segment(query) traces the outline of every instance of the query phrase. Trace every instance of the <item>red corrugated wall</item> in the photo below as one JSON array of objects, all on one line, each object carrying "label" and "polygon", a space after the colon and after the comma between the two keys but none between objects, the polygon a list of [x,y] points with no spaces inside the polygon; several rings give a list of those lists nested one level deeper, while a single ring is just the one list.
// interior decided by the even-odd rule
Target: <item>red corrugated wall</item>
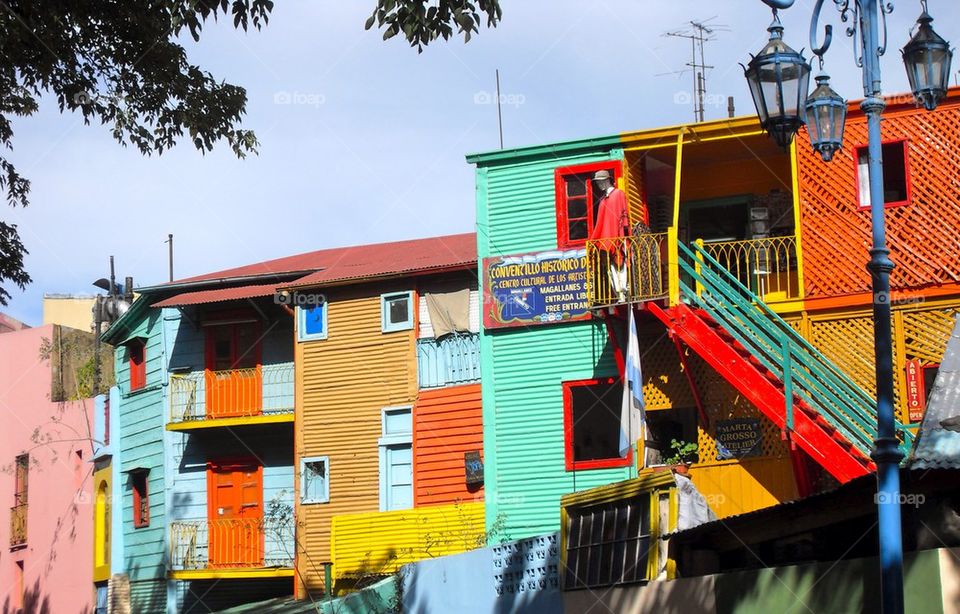
[{"label": "red corrugated wall", "polygon": [[483,452],[481,393],[480,384],[471,385],[421,390],[414,409],[414,468],[415,506],[447,504],[460,500],[465,501],[483,500],[483,486],[468,488],[465,481],[464,452],[476,450]]}]

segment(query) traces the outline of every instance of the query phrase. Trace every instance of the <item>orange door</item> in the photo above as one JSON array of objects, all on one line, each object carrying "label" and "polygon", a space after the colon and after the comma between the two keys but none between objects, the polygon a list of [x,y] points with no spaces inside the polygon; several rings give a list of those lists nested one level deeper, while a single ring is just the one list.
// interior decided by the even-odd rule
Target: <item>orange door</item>
[{"label": "orange door", "polygon": [[262,385],[260,360],[259,327],[256,323],[214,324],[207,329],[206,358],[206,400],[208,417],[221,418],[258,415],[261,411]]},{"label": "orange door", "polygon": [[247,461],[211,463],[208,470],[208,508],[209,566],[215,568],[258,567],[263,566],[263,537],[262,466],[252,459]]}]

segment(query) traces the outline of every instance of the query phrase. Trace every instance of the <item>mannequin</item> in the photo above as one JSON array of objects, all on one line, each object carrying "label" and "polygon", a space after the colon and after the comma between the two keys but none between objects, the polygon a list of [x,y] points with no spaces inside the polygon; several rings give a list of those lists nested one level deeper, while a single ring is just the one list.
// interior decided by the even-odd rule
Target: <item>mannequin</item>
[{"label": "mannequin", "polygon": [[627,201],[624,192],[613,185],[613,179],[609,171],[601,170],[594,174],[593,183],[603,195],[599,203],[597,216],[590,240],[600,240],[600,248],[607,253],[607,264],[609,282],[620,303],[626,302],[628,289],[628,277],[627,264],[622,243],[618,241],[601,241],[605,239],[616,239],[621,237],[630,236],[630,222]]}]

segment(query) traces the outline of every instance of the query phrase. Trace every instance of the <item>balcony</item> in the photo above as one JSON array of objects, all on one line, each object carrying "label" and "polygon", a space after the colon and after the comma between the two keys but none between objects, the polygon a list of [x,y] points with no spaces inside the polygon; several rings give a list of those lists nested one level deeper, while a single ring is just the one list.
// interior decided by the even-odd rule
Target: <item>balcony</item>
[{"label": "balcony", "polygon": [[23,503],[10,508],[11,527],[10,532],[10,548],[13,549],[22,547],[26,545],[27,537],[27,519],[28,507],[26,503]]},{"label": "balcony", "polygon": [[265,365],[254,368],[217,371],[196,371],[185,374],[172,374],[170,378],[170,419],[167,430],[188,430],[196,428],[293,421],[294,399],[294,368],[292,362],[272,365]]},{"label": "balcony", "polygon": [[349,514],[335,516],[332,521],[331,555],[335,580],[394,574],[402,565],[424,559],[459,553],[485,546],[484,502],[470,502],[393,511]]},{"label": "balcony", "polygon": [[590,306],[596,308],[665,298],[668,294],[668,280],[666,274],[666,265],[668,258],[668,233],[652,233],[647,234],[587,241],[587,299]]},{"label": "balcony", "polygon": [[[672,295],[678,301],[679,272],[676,253],[676,234],[672,230],[667,233],[657,233],[587,241],[587,300],[592,309],[662,299]],[[695,241],[711,257],[730,272],[762,301],[775,307],[788,308],[790,302],[802,298],[802,278],[800,271],[796,235],[748,240],[707,243],[699,240]]]},{"label": "balcony", "polygon": [[270,577],[292,575],[294,559],[294,522],[290,519],[242,519],[175,521],[170,523],[171,576],[182,579],[197,578],[224,577],[228,575],[235,577]]},{"label": "balcony", "polygon": [[419,388],[431,388],[476,382],[480,380],[480,358],[479,335],[475,334],[451,335],[438,340],[432,338],[417,340],[418,368]]}]

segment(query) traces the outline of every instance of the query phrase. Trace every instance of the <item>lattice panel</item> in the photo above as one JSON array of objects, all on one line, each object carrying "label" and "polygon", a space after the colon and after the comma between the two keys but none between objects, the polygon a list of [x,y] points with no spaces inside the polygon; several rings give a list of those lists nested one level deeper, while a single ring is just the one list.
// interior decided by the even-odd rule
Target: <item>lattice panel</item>
[{"label": "lattice panel", "polygon": [[759,418],[762,430],[761,457],[779,457],[787,454],[787,449],[780,437],[780,430],[751,403],[698,356],[694,355],[687,358],[692,369],[710,421],[710,427],[700,425],[698,430],[699,462],[713,462],[718,460],[715,428],[718,420],[745,418]]},{"label": "lattice panel", "polygon": [[624,179],[624,190],[627,196],[630,213],[632,225],[643,219],[643,210],[645,198],[645,161],[642,153],[634,152],[625,153],[623,169]]},{"label": "lattice panel", "polygon": [[[954,325],[955,318],[960,308],[956,307],[922,311],[906,311],[902,313],[904,336],[905,360],[920,359],[926,364],[939,364],[942,359],[948,341]],[[903,369],[904,363],[896,363]]]},{"label": "lattice panel", "polygon": [[[868,316],[856,316],[810,321],[811,337],[810,341],[829,359],[842,369],[871,396],[875,395],[875,370],[873,328],[872,318]],[[894,348],[894,365],[902,364],[901,359]],[[896,403],[899,406],[899,390],[895,387]]]},{"label": "lattice panel", "polygon": [[[887,240],[896,264],[891,280],[894,289],[920,287],[941,283],[960,281],[960,259],[956,258],[960,233],[960,104],[954,99],[931,113],[914,108],[884,114],[883,137],[885,141],[905,139],[912,194],[910,204],[886,209]],[[843,150],[829,163],[825,163],[812,150],[805,132],[801,132],[797,142],[804,273],[807,297],[868,292],[870,279],[865,269],[871,242],[869,211],[858,210],[859,201],[856,176],[855,148],[867,143],[866,121],[862,116],[848,119]]]},{"label": "lattice panel", "polygon": [[679,357],[674,344],[668,337],[664,328],[659,323],[654,326],[642,327],[637,337],[641,355],[641,363],[644,380],[643,392],[646,405],[649,410],[671,409],[678,407],[690,407],[695,404],[686,377],[682,372]]}]

